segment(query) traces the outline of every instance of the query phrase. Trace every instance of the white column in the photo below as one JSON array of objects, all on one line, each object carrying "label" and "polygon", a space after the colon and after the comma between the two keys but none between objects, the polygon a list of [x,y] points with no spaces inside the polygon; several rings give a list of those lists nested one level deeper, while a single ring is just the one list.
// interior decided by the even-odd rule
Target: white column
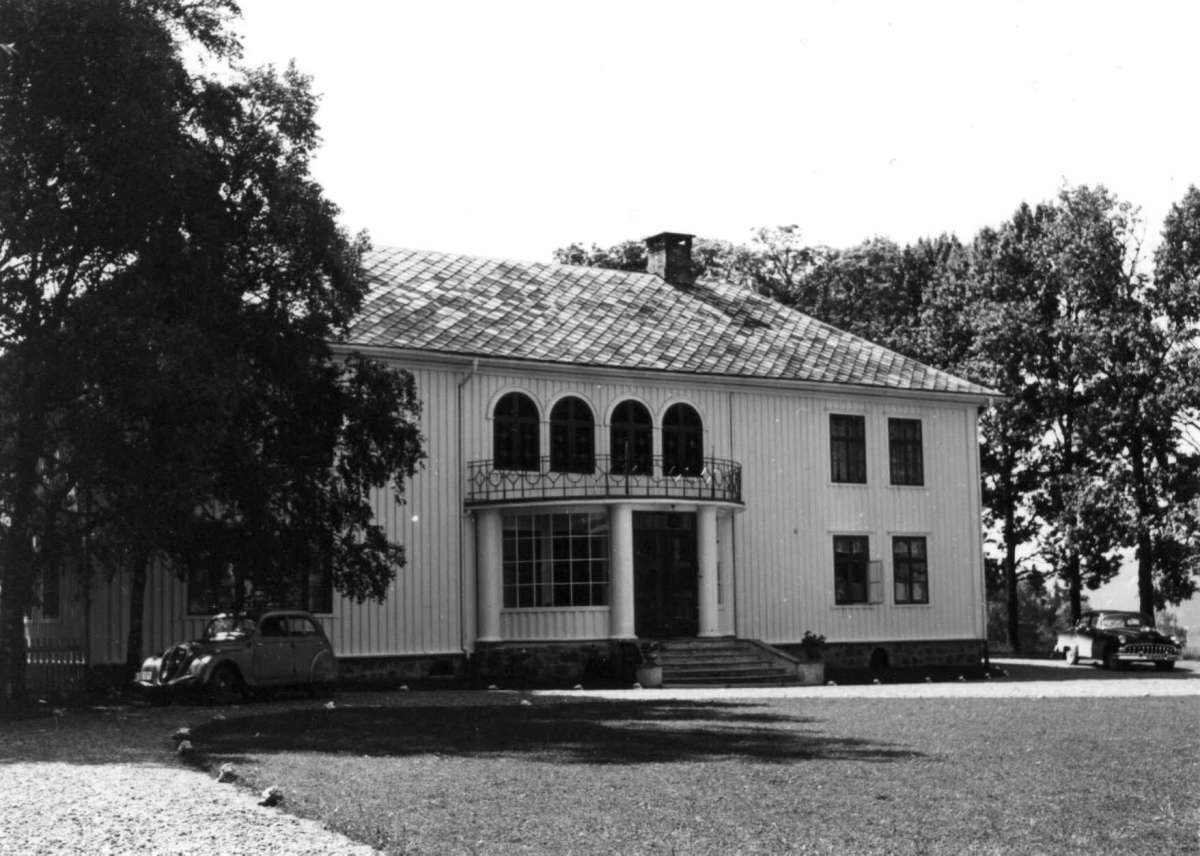
[{"label": "white column", "polygon": [[721,635],[719,624],[717,572],[718,574],[717,516],[715,506],[701,506],[698,511],[697,522],[699,593],[699,633],[701,637]]},{"label": "white column", "polygon": [[610,637],[617,639],[635,639],[634,606],[633,544],[632,523],[632,505],[623,503],[609,506],[610,574]]},{"label": "white column", "polygon": [[721,601],[725,608],[726,625],[722,629],[726,635],[736,635],[733,575],[734,558],[733,513],[718,516],[718,542]]},{"label": "white column", "polygon": [[500,511],[493,509],[484,509],[476,512],[477,602],[478,641],[485,642],[500,641],[500,612],[502,601],[502,523]]}]

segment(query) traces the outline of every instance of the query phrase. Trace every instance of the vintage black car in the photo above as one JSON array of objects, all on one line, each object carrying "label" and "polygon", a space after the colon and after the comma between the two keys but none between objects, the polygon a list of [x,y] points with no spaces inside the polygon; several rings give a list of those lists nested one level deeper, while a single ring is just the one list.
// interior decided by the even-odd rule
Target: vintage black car
[{"label": "vintage black car", "polygon": [[331,692],[337,679],[337,670],[332,647],[318,621],[309,613],[296,610],[274,610],[257,615],[237,614],[220,614],[211,619],[200,639],[171,646],[162,656],[146,659],[135,681],[135,687],[154,700],[185,694],[199,694],[214,703],[229,703],[250,692],[297,685],[316,693]]},{"label": "vintage black car", "polygon": [[1130,611],[1101,611],[1084,612],[1074,627],[1065,632],[1058,634],[1054,654],[1065,658],[1068,664],[1073,665],[1084,659],[1100,662],[1106,668],[1119,668],[1126,664],[1137,662],[1153,663],[1157,669],[1172,670],[1181,654],[1181,648],[1177,641],[1157,631],[1152,618]]}]

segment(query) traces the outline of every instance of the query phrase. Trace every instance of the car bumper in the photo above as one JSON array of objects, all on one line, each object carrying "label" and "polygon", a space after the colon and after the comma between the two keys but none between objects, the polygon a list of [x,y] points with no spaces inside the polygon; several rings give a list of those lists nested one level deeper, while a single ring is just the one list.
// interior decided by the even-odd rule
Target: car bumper
[{"label": "car bumper", "polygon": [[1171,650],[1153,650],[1149,651],[1118,651],[1115,658],[1120,662],[1174,662],[1180,660],[1180,652]]},{"label": "car bumper", "polygon": [[149,699],[183,695],[199,692],[203,685],[197,676],[186,675],[164,682],[145,677],[143,672],[133,683],[134,692]]}]

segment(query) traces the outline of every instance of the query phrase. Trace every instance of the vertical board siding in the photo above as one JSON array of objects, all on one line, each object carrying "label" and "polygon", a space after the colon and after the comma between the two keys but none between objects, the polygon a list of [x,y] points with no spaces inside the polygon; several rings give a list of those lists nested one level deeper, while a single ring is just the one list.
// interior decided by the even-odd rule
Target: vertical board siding
[{"label": "vertical board siding", "polygon": [[610,611],[606,606],[576,609],[549,609],[509,610],[501,612],[501,634],[505,640],[532,640],[596,639],[609,637]]},{"label": "vertical board siding", "polygon": [[[404,504],[396,502],[390,488],[375,491],[371,499],[376,519],[394,542],[404,545],[407,565],[398,571],[385,601],[358,604],[335,595],[332,615],[318,616],[339,656],[459,652],[463,646],[459,583],[459,521],[462,515],[460,469],[457,430],[457,385],[462,373],[420,369],[413,371],[422,405],[421,425],[427,457],[421,470],[405,484]],[[169,572],[151,573],[145,600],[144,654],[159,652],[176,642],[200,636],[208,617],[186,615],[186,583]],[[92,591],[90,656],[93,663],[122,663],[128,630],[129,574],[120,572],[111,578],[98,575]]]},{"label": "vertical board siding", "polygon": [[[475,647],[473,520],[463,507],[466,462],[492,457],[492,407],[502,394],[516,389],[531,396],[539,409],[541,454],[549,455],[549,410],[562,395],[580,396],[589,404],[596,420],[595,451],[610,454],[608,416],[617,403],[631,397],[646,405],[653,417],[655,454],[661,454],[661,416],[672,403],[687,402],[703,417],[705,454],[741,462],[745,509],[732,517],[732,567],[722,567],[721,630],[783,644],[798,641],[806,630],[825,634],[831,640],[981,638],[983,631],[980,513],[975,405],[912,402],[908,399],[697,385],[691,387],[638,377],[600,381],[584,374],[502,371],[485,367],[479,369],[415,368],[427,459],[406,487],[404,503],[396,502],[390,490],[376,490],[370,501],[389,538],[405,547],[407,563],[397,574],[383,603],[358,604],[336,597],[332,615],[320,617],[339,656],[445,653]],[[833,602],[832,538],[835,533],[868,535],[872,558],[883,562],[884,604],[838,608]],[[146,650],[152,652],[201,633],[205,618],[186,615],[186,587],[174,575],[154,573],[146,594]],[[607,637],[609,610],[506,611],[501,615],[503,638],[536,640]],[[91,587],[91,661],[121,662],[128,628],[128,578],[121,574]],[[830,484],[829,413],[859,414],[866,418],[867,486]],[[892,604],[891,536],[920,535],[927,537],[930,603],[916,607]],[[918,418],[922,420],[925,486],[889,486],[887,418]],[[68,625],[65,581],[62,625]]]},{"label": "vertical board siding", "polygon": [[[746,512],[737,522],[738,634],[782,643],[798,641],[807,629],[834,640],[976,638],[982,635],[979,585],[981,567],[974,408],[956,404],[914,404],[908,400],[733,393],[735,459],[742,460]],[[884,603],[838,607],[834,603],[832,541],[834,534],[861,534],[870,537],[870,558],[883,562]],[[867,485],[831,484],[828,417],[832,412],[863,415],[866,423]],[[908,605],[893,603],[891,538],[900,535],[921,535],[927,538],[930,604]],[[887,426],[889,416],[922,420],[925,486],[890,486]]]},{"label": "vertical board siding", "polygon": [[422,407],[421,426],[427,457],[420,471],[406,483],[403,502],[398,502],[390,489],[376,490],[372,497],[374,515],[392,541],[404,545],[406,566],[398,570],[383,604],[370,601],[359,604],[341,598],[335,603],[331,639],[339,656],[423,654],[456,651],[463,647],[460,601],[460,522],[462,518],[462,483],[458,443],[458,384],[466,374],[428,369],[413,370]]}]

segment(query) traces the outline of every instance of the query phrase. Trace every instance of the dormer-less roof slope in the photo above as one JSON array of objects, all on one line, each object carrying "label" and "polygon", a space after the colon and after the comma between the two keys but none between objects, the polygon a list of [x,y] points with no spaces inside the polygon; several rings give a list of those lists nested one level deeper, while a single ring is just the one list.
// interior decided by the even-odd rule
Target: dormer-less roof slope
[{"label": "dormer-less roof slope", "polygon": [[678,288],[650,274],[552,264],[516,262],[404,249],[382,249],[371,252],[365,262],[372,286],[363,309],[349,331],[346,344],[471,356],[636,370],[649,370],[732,377],[844,384],[902,390],[987,395],[992,391],[837,329],[744,288],[721,282],[699,282],[688,288]]}]

